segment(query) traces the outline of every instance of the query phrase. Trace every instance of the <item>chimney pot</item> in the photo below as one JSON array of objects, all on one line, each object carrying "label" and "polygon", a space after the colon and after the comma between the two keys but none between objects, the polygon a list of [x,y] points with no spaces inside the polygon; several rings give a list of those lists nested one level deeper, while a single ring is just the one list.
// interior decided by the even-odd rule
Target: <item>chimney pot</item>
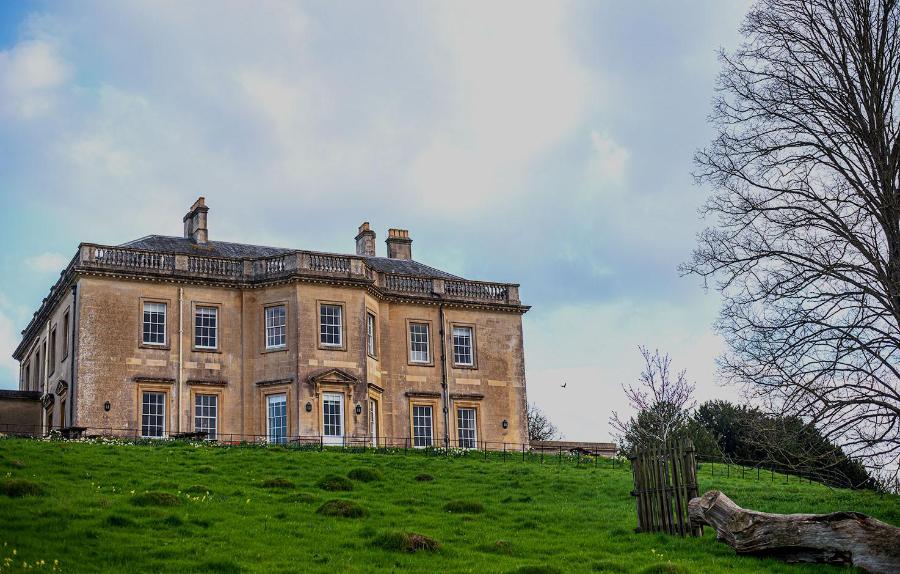
[{"label": "chimney pot", "polygon": [[388,237],[386,241],[389,258],[398,259],[411,260],[411,246],[412,240],[409,236],[409,231],[404,229],[391,228],[388,232]]},{"label": "chimney pot", "polygon": [[355,239],[356,243],[356,254],[361,256],[372,257],[376,256],[375,240],[376,236],[375,232],[370,229],[369,222],[365,221],[359,227],[358,234]]},{"label": "chimney pot", "polygon": [[201,195],[192,205],[189,211],[183,218],[184,228],[184,237],[189,238],[199,244],[206,244],[208,240],[207,214],[209,209],[205,203],[205,198]]}]

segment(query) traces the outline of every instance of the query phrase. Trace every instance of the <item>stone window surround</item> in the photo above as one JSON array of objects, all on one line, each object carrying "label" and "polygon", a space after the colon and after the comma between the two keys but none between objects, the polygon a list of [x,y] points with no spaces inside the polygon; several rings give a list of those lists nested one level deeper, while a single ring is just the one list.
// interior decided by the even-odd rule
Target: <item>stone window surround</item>
[{"label": "stone window surround", "polygon": [[[378,330],[378,314],[368,306],[366,306],[366,354],[373,359],[378,360],[378,345],[379,341]],[[369,316],[371,316],[373,320],[373,330],[372,334],[373,342],[373,352],[369,353],[368,336],[368,324]]]},{"label": "stone window surround", "polygon": [[[138,324],[138,348],[162,350],[171,350],[171,339],[170,335],[171,325],[170,314],[172,307],[170,299],[149,297],[139,297],[138,314],[139,319]],[[165,334],[165,344],[157,344],[145,343],[143,340],[143,323],[144,303],[153,303],[164,304],[166,307],[165,324],[164,328]]]},{"label": "stone window surround", "polygon": [[452,410],[453,416],[451,417],[452,433],[452,440],[459,442],[458,413],[458,409],[462,408],[467,409],[475,409],[475,414],[476,446],[473,448],[478,449],[484,435],[482,433],[482,415],[481,402],[477,400],[453,400],[452,405]]},{"label": "stone window surround", "polygon": [[[321,350],[340,351],[347,352],[347,306],[345,301],[316,299],[316,332],[317,348]],[[321,311],[323,305],[331,305],[341,307],[341,345],[328,345],[322,343],[321,330]]]},{"label": "stone window surround", "polygon": [[154,438],[168,438],[171,434],[171,430],[172,418],[171,414],[172,404],[171,398],[172,390],[172,383],[140,383],[136,385],[136,391],[134,399],[136,418],[136,431],[139,437],[143,437],[142,432],[143,431],[142,420],[143,408],[143,392],[156,392],[164,394],[164,433],[162,437],[151,437]]},{"label": "stone window surround", "polygon": [[196,399],[197,395],[212,395],[216,396],[216,440],[221,440],[224,434],[222,427],[222,415],[224,394],[221,387],[213,387],[204,385],[199,387],[192,387],[190,390],[190,403],[191,407],[190,428],[196,431],[195,425],[196,423]]},{"label": "stone window surround", "polygon": [[[433,321],[429,319],[406,318],[405,325],[406,332],[405,337],[406,344],[407,362],[409,366],[433,367],[435,351],[434,346],[434,334]],[[411,336],[411,324],[424,324],[428,326],[428,362],[412,361]]]},{"label": "stone window surround", "polygon": [[69,348],[69,339],[71,326],[70,313],[70,307],[66,307],[63,316],[62,352],[60,362],[64,361],[68,358]]},{"label": "stone window surround", "polygon": [[[291,315],[289,300],[276,300],[266,302],[261,304],[262,314],[261,312],[262,328],[262,347],[261,354],[284,352],[288,351],[290,345],[289,343],[291,330],[290,327],[291,323],[290,319]],[[285,308],[285,344],[280,346],[272,347],[267,347],[267,335],[266,314],[267,308],[282,306]]]},{"label": "stone window surround", "polygon": [[413,447],[415,439],[413,419],[414,407],[419,406],[431,406],[431,413],[432,447],[440,446],[442,439],[442,435],[439,436],[438,429],[438,414],[440,411],[439,398],[432,399],[421,397],[410,397],[408,404],[408,426],[410,447]]},{"label": "stone window surround", "polygon": [[266,442],[268,438],[268,400],[269,396],[278,395],[285,395],[286,399],[286,438],[293,436],[292,427],[294,410],[293,408],[297,403],[295,396],[293,380],[286,380],[284,381],[261,387],[260,395],[261,399],[259,409],[260,414],[259,425],[260,426],[257,439]]},{"label": "stone window surround", "polygon": [[56,356],[57,334],[57,324],[52,324],[49,331],[48,356],[48,377],[54,374],[56,366]]},{"label": "stone window surround", "polygon": [[[473,323],[449,321],[449,333],[448,348],[450,352],[452,368],[456,369],[478,370],[477,335],[476,325]],[[471,329],[471,340],[472,364],[462,364],[456,363],[453,335],[453,331],[455,327],[466,327]]]},{"label": "stone window surround", "polygon": [[[219,303],[200,301],[191,301],[190,330],[190,335],[191,351],[205,353],[222,353],[223,315],[222,310],[223,304]],[[216,348],[196,347],[196,315],[198,307],[213,308],[217,309],[216,316]]]}]

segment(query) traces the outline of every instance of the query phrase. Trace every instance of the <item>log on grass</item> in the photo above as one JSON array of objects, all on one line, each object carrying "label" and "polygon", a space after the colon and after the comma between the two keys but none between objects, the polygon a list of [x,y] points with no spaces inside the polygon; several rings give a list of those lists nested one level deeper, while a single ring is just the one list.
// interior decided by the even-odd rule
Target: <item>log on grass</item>
[{"label": "log on grass", "polygon": [[718,540],[731,546],[740,554],[776,557],[789,562],[809,562],[856,566],[872,573],[900,573],[900,529],[863,514],[855,512],[840,512],[828,514],[771,514],[742,508],[721,492],[713,490],[689,501],[689,514],[692,522],[710,526],[716,530]]}]

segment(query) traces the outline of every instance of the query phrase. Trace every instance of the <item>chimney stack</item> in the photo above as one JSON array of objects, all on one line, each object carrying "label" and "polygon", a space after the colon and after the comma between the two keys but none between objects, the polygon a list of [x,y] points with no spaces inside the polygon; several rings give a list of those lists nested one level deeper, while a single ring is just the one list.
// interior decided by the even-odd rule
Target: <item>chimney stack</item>
[{"label": "chimney stack", "polygon": [[388,237],[386,240],[388,257],[394,259],[411,260],[411,246],[412,240],[410,239],[408,230],[391,228],[388,232]]},{"label": "chimney stack", "polygon": [[370,229],[369,222],[365,221],[359,227],[358,234],[355,238],[356,244],[356,254],[361,256],[372,257],[376,257],[376,246],[375,242],[376,236],[375,232]]},{"label": "chimney stack", "polygon": [[205,198],[201,196],[194,203],[187,214],[183,217],[184,227],[184,237],[189,238],[199,244],[206,244],[208,240],[207,213],[209,209],[205,204]]}]

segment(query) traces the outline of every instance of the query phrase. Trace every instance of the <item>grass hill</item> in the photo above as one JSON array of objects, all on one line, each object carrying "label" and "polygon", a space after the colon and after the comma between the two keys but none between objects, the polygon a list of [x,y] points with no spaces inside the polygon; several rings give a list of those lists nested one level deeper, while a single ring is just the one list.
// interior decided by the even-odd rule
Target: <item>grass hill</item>
[{"label": "grass hill", "polygon": [[[716,542],[709,528],[702,539],[681,539],[660,535],[634,533],[635,515],[629,466],[603,460],[598,463],[511,458],[504,462],[498,455],[430,456],[422,452],[384,454],[209,446],[178,443],[136,445],[0,439],[0,571],[237,573],[242,572],[461,572],[484,573],[621,572],[660,573],[701,572],[839,572],[833,567],[785,565],[777,561],[735,556],[730,548]],[[756,481],[731,468],[730,478],[707,467],[700,470],[700,490],[721,489],[742,506],[772,512],[823,512],[851,509],[867,513],[890,523],[900,524],[900,499],[871,493],[835,490],[777,475]]]}]

